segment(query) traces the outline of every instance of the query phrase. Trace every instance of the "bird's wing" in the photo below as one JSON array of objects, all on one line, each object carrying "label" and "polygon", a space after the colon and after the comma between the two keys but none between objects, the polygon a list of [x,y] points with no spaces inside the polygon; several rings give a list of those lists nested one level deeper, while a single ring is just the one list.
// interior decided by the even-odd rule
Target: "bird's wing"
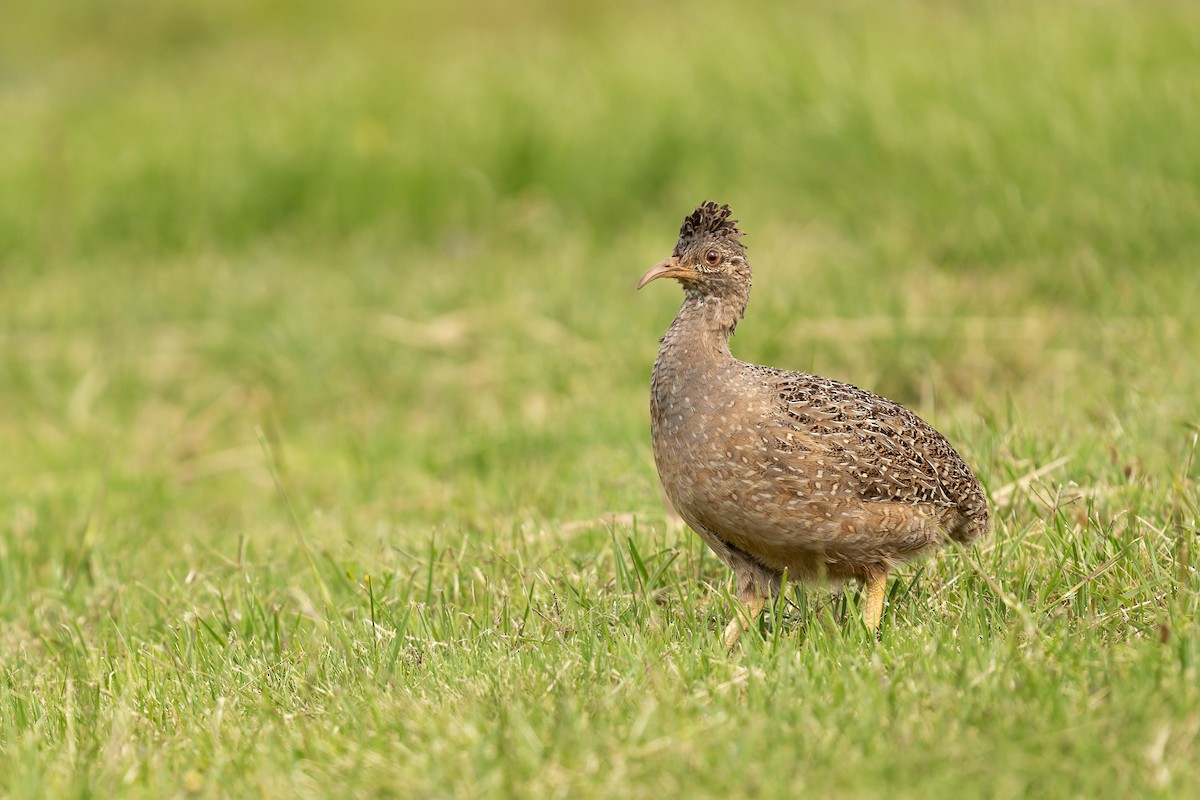
[{"label": "bird's wing", "polygon": [[864,499],[963,508],[981,503],[981,493],[972,473],[948,441],[925,421],[898,404],[854,386],[805,374],[771,370],[768,380],[779,398],[782,421],[781,434],[812,450],[857,487],[857,494]]}]

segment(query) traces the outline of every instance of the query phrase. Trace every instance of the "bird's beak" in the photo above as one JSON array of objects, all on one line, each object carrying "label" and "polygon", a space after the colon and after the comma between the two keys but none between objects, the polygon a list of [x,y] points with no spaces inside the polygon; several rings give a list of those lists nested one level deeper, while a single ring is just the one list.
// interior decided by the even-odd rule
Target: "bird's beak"
[{"label": "bird's beak", "polygon": [[681,265],[678,257],[672,257],[656,265],[647,271],[641,278],[636,287],[638,291],[651,281],[661,278],[698,279],[699,275],[695,270]]}]

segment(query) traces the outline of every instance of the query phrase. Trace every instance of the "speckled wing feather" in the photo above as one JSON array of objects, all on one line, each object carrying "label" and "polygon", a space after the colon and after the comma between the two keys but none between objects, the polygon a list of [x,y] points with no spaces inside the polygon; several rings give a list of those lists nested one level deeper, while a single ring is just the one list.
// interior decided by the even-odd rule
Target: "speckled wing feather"
[{"label": "speckled wing feather", "polygon": [[779,398],[784,434],[777,446],[820,449],[840,479],[850,480],[863,500],[946,507],[960,511],[974,534],[986,527],[987,506],[975,477],[949,442],[926,422],[900,405],[852,385],[820,377],[765,367],[752,367],[758,369]]}]

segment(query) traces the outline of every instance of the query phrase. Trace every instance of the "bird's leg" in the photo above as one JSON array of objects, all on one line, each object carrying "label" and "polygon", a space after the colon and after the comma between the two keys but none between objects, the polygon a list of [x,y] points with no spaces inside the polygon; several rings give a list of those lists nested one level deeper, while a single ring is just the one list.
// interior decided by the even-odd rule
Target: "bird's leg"
[{"label": "bird's leg", "polygon": [[766,598],[758,592],[752,586],[743,590],[739,595],[734,617],[725,628],[725,643],[728,650],[732,650],[738,641],[743,631],[757,620],[766,604]]},{"label": "bird's leg", "polygon": [[866,594],[864,614],[864,621],[868,629],[874,633],[878,630],[883,614],[883,604],[885,596],[887,572],[873,572],[868,574],[865,582]]}]

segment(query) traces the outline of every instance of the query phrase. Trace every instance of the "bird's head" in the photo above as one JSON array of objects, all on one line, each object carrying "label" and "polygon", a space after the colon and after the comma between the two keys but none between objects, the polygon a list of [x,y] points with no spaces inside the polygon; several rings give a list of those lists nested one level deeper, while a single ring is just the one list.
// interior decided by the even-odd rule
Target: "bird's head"
[{"label": "bird's head", "polygon": [[686,217],[681,227],[678,241],[670,258],[654,266],[642,276],[637,285],[638,289],[659,278],[676,278],[687,292],[716,297],[747,297],[751,280],[751,272],[744,247],[739,240],[744,233],[737,228],[737,220],[730,219],[731,211],[728,205],[719,205],[710,201],[702,204]]}]

